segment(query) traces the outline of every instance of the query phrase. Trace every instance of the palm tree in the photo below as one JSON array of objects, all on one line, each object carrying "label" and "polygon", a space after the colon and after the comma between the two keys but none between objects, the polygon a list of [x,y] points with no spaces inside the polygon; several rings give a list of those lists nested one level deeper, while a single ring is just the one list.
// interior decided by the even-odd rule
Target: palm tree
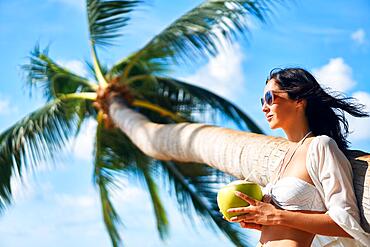
[{"label": "palm tree", "polygon": [[46,100],[46,104],[14,124],[0,135],[0,211],[4,211],[12,202],[12,189],[10,183],[13,176],[21,176],[26,169],[35,167],[42,161],[53,161],[69,140],[78,135],[82,124],[88,119],[95,119],[97,123],[94,154],[94,183],[99,191],[104,222],[114,247],[122,243],[117,227],[121,221],[110,198],[110,193],[115,187],[118,176],[137,176],[143,180],[151,197],[159,234],[163,240],[167,235],[169,225],[165,209],[159,196],[156,175],[164,178],[175,193],[180,211],[186,215],[190,214],[192,208],[213,227],[217,226],[235,245],[240,246],[247,244],[245,235],[220,217],[215,199],[218,186],[227,176],[218,170],[195,162],[185,164],[181,161],[152,158],[137,148],[125,133],[116,128],[111,128],[102,110],[94,108],[98,89],[104,90],[107,86],[120,89],[130,106],[152,121],[163,124],[201,121],[203,117],[218,114],[238,125],[242,129],[248,129],[253,132],[263,133],[253,121],[237,107],[228,101],[206,90],[170,77],[167,70],[170,66],[190,63],[217,55],[221,38],[231,42],[241,35],[245,36],[248,32],[248,17],[264,22],[269,13],[269,9],[273,6],[270,1],[230,0],[214,0],[206,1],[183,15],[148,42],[145,46],[118,62],[110,68],[103,67],[97,55],[97,47],[112,45],[114,39],[119,36],[119,29],[129,24],[130,13],[143,3],[139,0],[86,0],[92,61],[89,65],[93,73],[95,80],[79,76],[58,64],[48,56],[48,49],[41,49],[37,44],[31,53],[29,63],[23,66],[27,73],[27,81],[31,88],[35,87],[42,90]]}]

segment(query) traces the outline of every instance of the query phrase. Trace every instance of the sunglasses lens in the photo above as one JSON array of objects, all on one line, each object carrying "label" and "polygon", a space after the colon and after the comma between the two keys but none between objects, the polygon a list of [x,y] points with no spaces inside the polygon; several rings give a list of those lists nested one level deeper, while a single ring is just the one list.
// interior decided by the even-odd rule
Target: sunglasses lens
[{"label": "sunglasses lens", "polygon": [[265,94],[264,99],[264,101],[267,103],[265,104],[272,105],[273,101],[273,95],[271,91],[267,91]]},{"label": "sunglasses lens", "polygon": [[265,100],[264,102],[264,98],[260,98],[261,103],[262,107],[263,107]]}]

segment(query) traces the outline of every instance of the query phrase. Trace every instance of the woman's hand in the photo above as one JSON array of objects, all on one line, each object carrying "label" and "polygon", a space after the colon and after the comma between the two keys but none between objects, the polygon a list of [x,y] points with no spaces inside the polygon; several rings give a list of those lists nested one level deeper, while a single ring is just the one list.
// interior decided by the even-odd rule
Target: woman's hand
[{"label": "woman's hand", "polygon": [[[238,222],[240,223],[240,227],[244,228],[253,229],[261,231],[262,229],[262,225],[260,224],[249,223],[241,221],[242,222]],[[228,221],[227,218],[226,219],[223,215],[223,219]]]},{"label": "woman's hand", "polygon": [[241,227],[244,228],[253,229],[261,231],[262,229],[262,225],[260,224],[249,223],[241,221],[240,224]]},{"label": "woman's hand", "polygon": [[237,222],[241,223],[241,227],[250,228],[256,229],[263,225],[275,225],[280,222],[281,218],[280,210],[276,208],[271,204],[255,200],[249,197],[243,193],[237,191],[235,194],[242,199],[250,204],[250,205],[246,207],[234,208],[228,209],[227,212],[232,213],[244,213],[243,215],[235,216],[230,219],[231,222]]}]

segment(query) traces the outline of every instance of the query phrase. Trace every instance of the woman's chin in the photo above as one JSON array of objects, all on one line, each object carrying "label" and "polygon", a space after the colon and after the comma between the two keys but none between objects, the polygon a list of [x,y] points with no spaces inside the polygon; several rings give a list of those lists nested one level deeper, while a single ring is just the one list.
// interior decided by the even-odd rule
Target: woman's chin
[{"label": "woman's chin", "polygon": [[270,129],[277,129],[278,128],[277,124],[271,121],[272,122],[269,122]]}]

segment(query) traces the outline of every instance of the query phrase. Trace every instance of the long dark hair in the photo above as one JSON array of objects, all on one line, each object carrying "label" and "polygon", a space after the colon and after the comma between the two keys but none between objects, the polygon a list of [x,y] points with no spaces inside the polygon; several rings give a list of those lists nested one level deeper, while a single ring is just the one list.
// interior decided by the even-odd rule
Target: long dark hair
[{"label": "long dark hair", "polygon": [[364,105],[357,103],[355,99],[351,97],[346,97],[340,93],[331,91],[327,88],[324,90],[319,84],[313,75],[301,68],[287,68],[283,69],[274,69],[271,71],[266,83],[273,78],[278,83],[281,89],[287,92],[289,97],[294,100],[303,99],[307,99],[306,111],[309,127],[315,136],[320,135],[326,135],[334,139],[341,151],[348,155],[348,147],[349,141],[347,141],[348,132],[348,122],[344,114],[346,112],[355,117],[368,117],[369,113],[363,111]]}]

